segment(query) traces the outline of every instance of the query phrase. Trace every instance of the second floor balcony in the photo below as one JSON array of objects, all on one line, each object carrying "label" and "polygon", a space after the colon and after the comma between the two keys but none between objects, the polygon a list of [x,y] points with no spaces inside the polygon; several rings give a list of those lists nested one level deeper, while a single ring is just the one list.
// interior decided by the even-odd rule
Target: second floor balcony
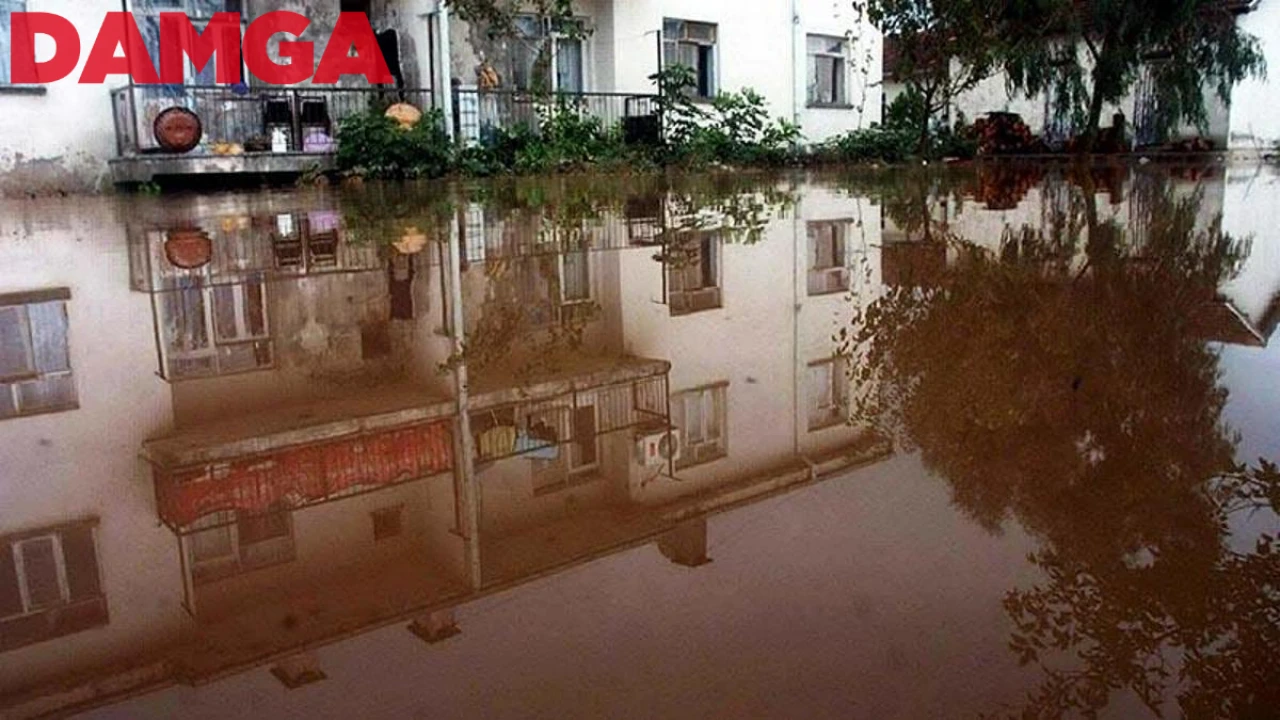
[{"label": "second floor balcony", "polygon": [[[118,183],[146,183],[159,177],[222,174],[292,175],[333,169],[339,126],[349,117],[382,109],[404,102],[426,112],[438,106],[436,95],[431,89],[414,88],[250,87],[245,86],[135,85],[113,90],[112,101],[118,157],[111,162],[113,180]],[[167,133],[195,140],[193,147],[184,151],[163,139]]]}]

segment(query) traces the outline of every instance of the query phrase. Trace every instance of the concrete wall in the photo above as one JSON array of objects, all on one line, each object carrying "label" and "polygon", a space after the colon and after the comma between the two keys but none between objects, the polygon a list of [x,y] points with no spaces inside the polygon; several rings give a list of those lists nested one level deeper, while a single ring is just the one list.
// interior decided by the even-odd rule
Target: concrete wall
[{"label": "concrete wall", "polygon": [[145,295],[130,292],[123,226],[112,201],[78,200],[72,213],[68,201],[0,202],[0,294],[56,287],[70,287],[68,308],[70,360],[81,406],[78,410],[0,421],[0,534],[31,530],[88,517],[98,517],[97,539],[100,570],[111,622],[105,626],[5,653],[0,661],[0,695],[75,663],[88,665],[127,653],[167,636],[182,618],[180,571],[175,537],[158,525],[149,470],[137,456],[142,440],[172,422],[167,386],[156,376],[149,304]]}]

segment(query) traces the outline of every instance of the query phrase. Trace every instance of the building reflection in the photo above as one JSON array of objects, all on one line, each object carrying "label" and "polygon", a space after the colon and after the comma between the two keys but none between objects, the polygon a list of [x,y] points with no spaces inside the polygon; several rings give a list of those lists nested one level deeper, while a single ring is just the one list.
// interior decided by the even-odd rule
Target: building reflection
[{"label": "building reflection", "polygon": [[[9,490],[19,511],[0,520],[0,644],[6,663],[0,697],[19,714],[58,710],[175,682],[202,682],[253,666],[273,663],[287,684],[319,676],[306,650],[387,623],[406,622],[428,642],[456,633],[452,609],[475,598],[637,545],[653,543],[673,562],[694,567],[707,561],[707,517],[826,479],[887,454],[884,432],[850,412],[881,396],[883,377],[863,375],[848,345],[851,307],[899,292],[923,297],[971,265],[973,247],[995,258],[1041,262],[1041,276],[1075,277],[1097,252],[1057,242],[1082,227],[1077,193],[1015,173],[1011,192],[981,185],[982,208],[965,191],[908,182],[886,195],[826,179],[800,185],[795,178],[638,179],[617,184],[565,179],[537,187],[505,180],[481,188],[433,186],[300,191],[131,201],[94,211],[119,259],[59,274],[53,259],[73,254],[75,229],[53,229],[49,260],[6,249],[16,267],[40,267],[53,288],[0,295],[0,331],[22,327],[22,352],[3,334],[11,417],[84,408],[59,427],[23,417],[0,424],[13,440],[6,462],[38,478],[101,453],[105,475],[80,466],[64,478],[101,501],[70,503],[31,489]],[[1144,181],[1124,178],[1117,192],[1097,191],[1095,211],[1140,236]],[[1206,316],[1196,338],[1248,343],[1265,335],[1257,320],[1237,311]],[[1214,229],[1213,178],[1198,177],[1193,226]],[[47,434],[76,441],[29,460],[17,454]],[[71,674],[94,677],[98,696],[52,688]],[[1213,287],[1195,306],[1234,308]],[[79,351],[80,340],[112,351],[97,357]],[[95,325],[90,305],[112,320]]]}]

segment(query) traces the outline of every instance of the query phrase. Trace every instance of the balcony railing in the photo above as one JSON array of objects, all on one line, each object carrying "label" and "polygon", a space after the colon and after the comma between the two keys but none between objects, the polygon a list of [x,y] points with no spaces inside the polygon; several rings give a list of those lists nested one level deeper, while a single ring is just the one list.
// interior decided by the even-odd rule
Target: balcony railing
[{"label": "balcony railing", "polygon": [[485,463],[520,456],[557,460],[562,449],[594,442],[597,438],[622,431],[655,425],[670,427],[668,374],[664,373],[579,389],[552,397],[507,404],[472,412],[471,425],[475,438],[475,461]]},{"label": "balcony railing", "polygon": [[536,93],[508,90],[455,89],[453,99],[454,124],[460,141],[473,143],[483,141],[498,129],[509,130],[520,127],[535,131],[558,113],[572,113],[584,118],[595,118],[606,130],[620,129],[627,142],[655,143],[662,137],[658,97],[654,95],[619,93]]},{"label": "balcony railing", "polygon": [[155,138],[153,128],[156,117],[167,108],[181,107],[191,110],[200,120],[203,131],[201,145],[189,154],[214,154],[220,144],[224,152],[254,152],[331,153],[336,147],[335,136],[340,123],[350,116],[404,102],[426,111],[436,106],[434,92],[429,89],[284,87],[248,88],[234,86],[136,85],[113,90],[112,100],[118,152],[121,157],[164,152]]}]

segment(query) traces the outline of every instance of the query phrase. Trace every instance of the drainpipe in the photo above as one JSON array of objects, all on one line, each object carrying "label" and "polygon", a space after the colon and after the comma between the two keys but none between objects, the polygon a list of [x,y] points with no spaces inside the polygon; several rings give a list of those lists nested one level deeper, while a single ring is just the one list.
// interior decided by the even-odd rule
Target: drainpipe
[{"label": "drainpipe", "polygon": [[791,37],[791,48],[792,120],[798,127],[801,123],[802,107],[801,103],[802,71],[799,65],[800,58],[799,51],[800,17],[798,9],[798,0],[790,0],[790,9],[792,26]]},{"label": "drainpipe", "polygon": [[440,67],[440,83],[441,87],[436,90],[440,93],[440,106],[445,119],[445,127],[450,139],[457,139],[457,130],[454,126],[453,103],[453,90],[451,60],[450,33],[450,15],[448,5],[442,1],[437,3],[439,34],[438,48]]},{"label": "drainpipe", "polygon": [[[483,582],[480,545],[480,496],[475,467],[475,445],[471,433],[469,387],[466,359],[465,318],[461,288],[461,230],[456,223],[451,230],[447,250],[447,289],[452,330],[452,354],[458,361],[453,369],[456,417],[453,438],[455,489],[455,502],[459,505],[460,525],[457,529],[464,541],[464,564],[472,590],[479,590]],[[462,223],[464,210],[459,213],[457,223]]]}]

